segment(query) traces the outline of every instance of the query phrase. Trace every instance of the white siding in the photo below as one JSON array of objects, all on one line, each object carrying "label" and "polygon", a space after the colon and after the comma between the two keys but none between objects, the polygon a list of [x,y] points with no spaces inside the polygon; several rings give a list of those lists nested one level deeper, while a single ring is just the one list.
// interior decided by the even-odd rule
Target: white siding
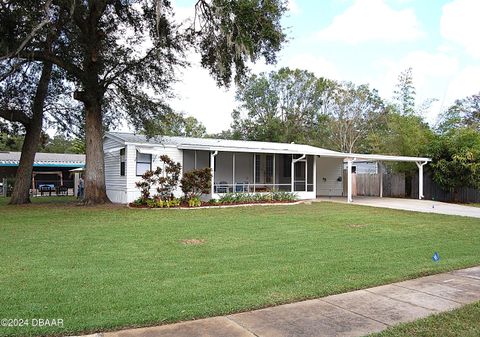
[{"label": "white siding", "polygon": [[[136,176],[136,154],[137,150],[134,145],[127,145],[126,155],[127,157],[127,168],[126,166],[127,178],[126,202],[132,202],[140,196],[140,190],[135,186],[135,182],[141,181],[141,176]],[[179,162],[183,166],[183,156],[182,151],[176,148],[170,147],[165,147],[159,146],[153,149],[159,153],[157,154],[152,154],[152,171],[159,167],[163,168],[163,164],[160,160],[160,156],[164,155],[168,155],[174,162]],[[182,193],[180,188],[177,188],[174,192],[175,197],[181,197]],[[157,194],[156,189],[152,189],[151,192],[153,194]],[[178,178],[181,179],[181,176]]]},{"label": "white siding", "polygon": [[120,142],[113,139],[107,137],[104,141],[103,147],[105,155],[104,154],[105,166],[105,178],[107,195],[112,202],[117,203],[126,203],[126,176],[120,176],[120,148],[124,145]]},{"label": "white siding", "polygon": [[[343,190],[343,159],[333,158],[318,157],[316,166],[317,174],[316,178],[317,189],[316,194],[319,196],[342,196]],[[342,181],[338,181],[340,177]]]}]

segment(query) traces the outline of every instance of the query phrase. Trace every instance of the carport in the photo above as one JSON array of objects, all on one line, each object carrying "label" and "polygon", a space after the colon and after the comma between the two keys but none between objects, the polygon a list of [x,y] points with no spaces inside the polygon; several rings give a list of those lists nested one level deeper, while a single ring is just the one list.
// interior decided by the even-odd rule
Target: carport
[{"label": "carport", "polygon": [[[386,155],[366,154],[350,154],[343,159],[347,164],[347,202],[353,202],[352,191],[352,166],[354,162],[358,161],[395,162],[415,162],[418,168],[419,172],[419,198],[420,200],[424,198],[423,191],[423,167],[432,159],[424,157],[393,156]],[[380,186],[382,187],[382,175],[380,175]],[[382,193],[380,191],[380,197],[382,197]],[[382,191],[382,188],[379,190]]]}]

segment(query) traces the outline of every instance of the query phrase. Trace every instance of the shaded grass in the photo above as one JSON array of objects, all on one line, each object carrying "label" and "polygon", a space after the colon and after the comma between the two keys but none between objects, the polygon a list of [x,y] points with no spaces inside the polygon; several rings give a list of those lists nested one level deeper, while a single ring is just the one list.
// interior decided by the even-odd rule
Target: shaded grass
[{"label": "shaded grass", "polygon": [[452,311],[431,316],[414,322],[402,324],[388,329],[380,333],[370,335],[370,337],[429,337],[433,336],[452,337],[475,337],[480,336],[480,302],[477,302]]},{"label": "shaded grass", "polygon": [[[63,328],[49,327],[0,328],[0,334],[14,335],[69,334],[166,323],[241,311],[353,290],[479,264],[480,220],[471,218],[398,211],[393,210],[323,202],[311,204],[220,209],[174,210],[156,210],[130,209],[118,206],[86,207],[55,204],[35,204],[27,206],[0,206],[0,301],[0,318],[62,318],[65,323]],[[438,263],[432,263],[431,256],[437,250],[443,259]],[[201,245],[185,245],[182,240],[203,240]]]}]

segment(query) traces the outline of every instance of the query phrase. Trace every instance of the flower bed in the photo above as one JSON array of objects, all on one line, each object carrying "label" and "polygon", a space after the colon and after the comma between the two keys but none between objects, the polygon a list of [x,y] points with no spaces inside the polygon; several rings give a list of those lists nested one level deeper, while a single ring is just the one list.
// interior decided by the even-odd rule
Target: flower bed
[{"label": "flower bed", "polygon": [[172,198],[168,200],[154,199],[144,199],[140,198],[129,204],[130,207],[137,208],[184,208],[201,207],[224,206],[258,204],[264,204],[293,203],[297,201],[297,197],[294,193],[286,192],[271,192],[269,193],[230,193],[224,194],[219,200],[212,199],[206,202],[201,200],[197,197],[188,199],[184,198],[180,199]]}]

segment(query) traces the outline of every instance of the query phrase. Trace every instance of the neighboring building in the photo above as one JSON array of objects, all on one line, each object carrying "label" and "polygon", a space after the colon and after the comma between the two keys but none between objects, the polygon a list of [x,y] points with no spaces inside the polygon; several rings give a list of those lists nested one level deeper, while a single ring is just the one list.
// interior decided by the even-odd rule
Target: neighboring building
[{"label": "neighboring building", "polygon": [[[343,177],[344,161],[349,168],[358,161],[407,161],[416,162],[423,177],[423,167],[430,159],[426,158],[343,153],[307,145],[265,142],[179,137],[157,137],[148,139],[144,136],[127,133],[107,132],[104,138],[105,166],[105,174],[107,194],[111,201],[119,203],[128,203],[138,198],[140,194],[135,185],[145,171],[161,165],[159,157],[164,154],[182,165],[182,173],[197,168],[212,167],[212,184],[211,193],[205,198],[218,198],[221,194],[229,192],[266,192],[274,190],[293,192],[301,199],[312,199],[318,196],[342,196],[344,181]],[[352,174],[347,174],[347,200],[352,201]],[[178,189],[175,193],[179,197],[182,192]]]},{"label": "neighboring building", "polygon": [[[378,174],[378,167],[379,163],[375,161],[355,161],[355,162],[352,166],[352,173],[361,174]],[[346,171],[347,167],[347,163],[344,163],[344,168]]]},{"label": "neighboring building", "polygon": [[[64,186],[69,189],[73,189],[75,184],[73,175],[70,170],[85,167],[85,155],[81,154],[69,154],[47,153],[36,153],[33,168],[32,184],[31,189],[38,190],[39,186],[46,185],[55,187]],[[0,182],[5,178],[14,178],[20,161],[21,152],[0,152]]]}]

